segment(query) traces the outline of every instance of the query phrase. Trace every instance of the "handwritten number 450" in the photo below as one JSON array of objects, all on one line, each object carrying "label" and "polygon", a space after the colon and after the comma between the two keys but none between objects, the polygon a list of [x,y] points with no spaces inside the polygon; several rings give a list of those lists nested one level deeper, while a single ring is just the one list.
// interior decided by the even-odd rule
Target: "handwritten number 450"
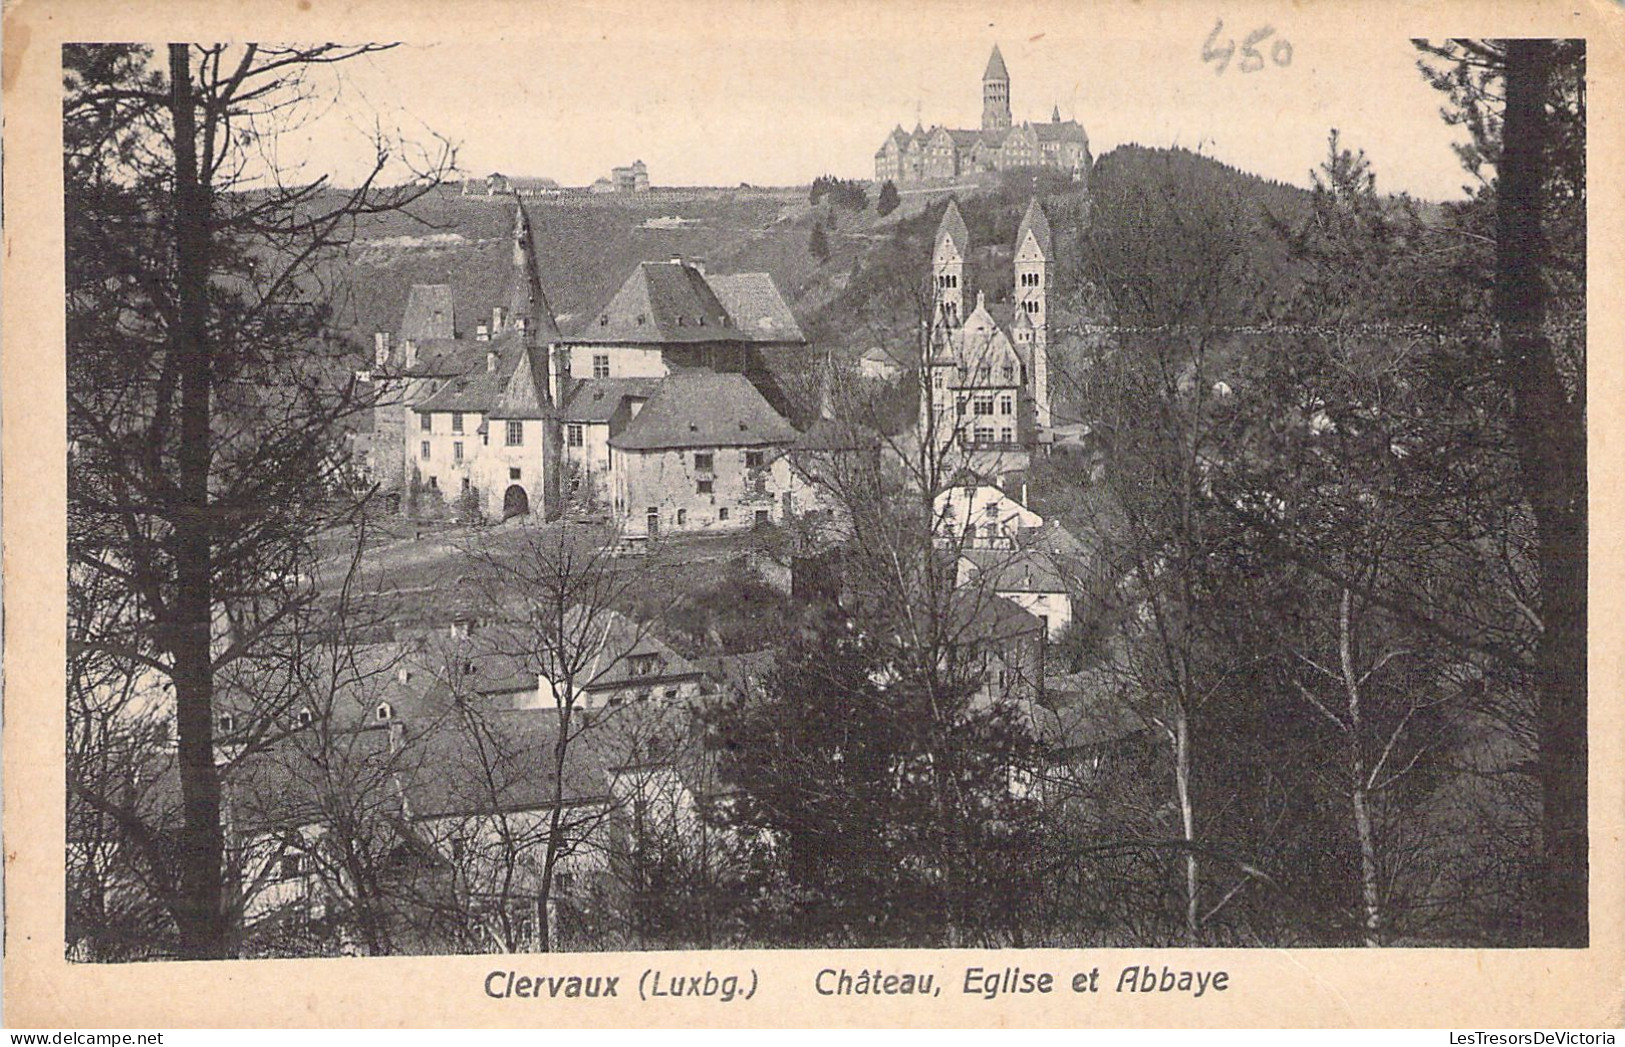
[{"label": "handwritten number 450", "polygon": [[[1252,31],[1245,37],[1241,46],[1241,59],[1238,65],[1239,72],[1248,73],[1259,71],[1266,65],[1264,56],[1256,47],[1276,32],[1272,26],[1266,25]],[[1216,75],[1223,75],[1238,47],[1233,39],[1226,39],[1222,46],[1218,46],[1218,39],[1223,29],[1222,19],[1216,23],[1203,46],[1202,62],[1217,62]],[[1285,38],[1276,40],[1270,48],[1270,59],[1279,67],[1289,66],[1292,58],[1292,46]]]}]

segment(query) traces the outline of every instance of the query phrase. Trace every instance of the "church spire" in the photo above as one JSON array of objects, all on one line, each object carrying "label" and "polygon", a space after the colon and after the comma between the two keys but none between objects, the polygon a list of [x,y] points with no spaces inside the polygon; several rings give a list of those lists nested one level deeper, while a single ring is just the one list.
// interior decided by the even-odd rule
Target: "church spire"
[{"label": "church spire", "polygon": [[522,201],[517,201],[513,238],[513,265],[509,283],[507,323],[523,329],[528,340],[545,343],[558,340],[560,334],[549,303],[542,289],[535,262],[529,217]]}]

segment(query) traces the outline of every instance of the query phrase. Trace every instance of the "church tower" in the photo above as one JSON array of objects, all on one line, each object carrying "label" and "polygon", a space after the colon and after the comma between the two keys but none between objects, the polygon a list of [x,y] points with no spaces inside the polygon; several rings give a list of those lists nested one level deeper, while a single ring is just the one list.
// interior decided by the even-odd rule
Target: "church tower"
[{"label": "church tower", "polygon": [[983,77],[983,92],[984,106],[982,122],[983,131],[1004,131],[1012,127],[1009,75],[999,48],[995,44]]},{"label": "church tower", "polygon": [[1048,328],[1047,305],[1049,277],[1048,265],[1053,252],[1050,225],[1037,197],[1031,201],[1018,230],[1014,253],[1015,295],[1018,310],[1032,326],[1031,394],[1033,398],[1036,424],[1042,429],[1050,427],[1051,417],[1048,386],[1047,341]]},{"label": "church tower", "polygon": [[968,230],[955,200],[950,198],[936,235],[932,261],[934,309],[933,326],[946,328],[958,326],[963,320],[964,280],[965,257],[969,248]]}]

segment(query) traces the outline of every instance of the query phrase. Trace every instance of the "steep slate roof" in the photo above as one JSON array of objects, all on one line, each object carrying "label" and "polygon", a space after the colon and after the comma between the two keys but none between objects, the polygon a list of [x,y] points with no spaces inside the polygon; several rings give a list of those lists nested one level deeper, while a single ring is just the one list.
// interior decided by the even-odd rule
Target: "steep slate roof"
[{"label": "steep slate roof", "polygon": [[1053,564],[1047,557],[1028,551],[1016,551],[993,549],[967,549],[962,555],[976,568],[978,575],[987,579],[996,593],[1063,593],[1068,590],[1065,582]]},{"label": "steep slate roof", "polygon": [[[571,644],[592,645],[593,652],[576,677],[577,685],[586,690],[603,690],[644,683],[653,684],[701,676],[701,670],[654,636],[646,626],[641,627],[630,618],[611,609],[601,609],[589,615],[580,605],[572,608],[565,626],[566,633],[574,637]],[[655,673],[634,677],[630,660],[637,656],[654,656],[656,663]]]},{"label": "steep slate roof", "polygon": [[1018,252],[1030,231],[1036,237],[1039,248],[1046,258],[1052,258],[1051,229],[1044,211],[1036,196],[1031,201],[1018,230],[1015,242]]},{"label": "steep slate roof", "polygon": [[999,47],[995,43],[983,77],[984,81],[989,80],[1009,80],[1009,75]]},{"label": "steep slate roof", "polygon": [[940,247],[944,238],[951,237],[962,256],[969,252],[969,232],[955,200],[950,198],[937,232],[934,243],[934,251]]},{"label": "steep slate roof", "polygon": [[455,335],[455,319],[452,289],[449,284],[413,284],[403,316],[400,339],[421,342],[431,339],[452,339]]},{"label": "steep slate roof", "polygon": [[527,347],[518,352],[516,364],[488,413],[492,419],[513,420],[541,419],[548,417],[549,397],[546,387],[545,349]]},{"label": "steep slate roof", "polygon": [[705,280],[732,320],[732,326],[741,335],[755,341],[805,341],[805,337],[790,307],[779,291],[769,273],[741,273],[737,274],[706,274]]},{"label": "steep slate roof", "polygon": [[618,449],[639,450],[697,447],[752,446],[793,443],[798,437],[796,430],[772,408],[748,379],[739,374],[699,372],[675,374],[661,381],[653,397],[617,436],[611,437],[610,444]]},{"label": "steep slate roof", "polygon": [[650,377],[638,378],[576,379],[566,392],[560,416],[563,421],[597,424],[608,423],[625,398],[649,399],[663,379]]},{"label": "steep slate roof", "polygon": [[[499,404],[526,351],[517,331],[509,330],[487,342],[459,342],[462,373],[452,378],[430,398],[415,406],[418,411],[450,411],[490,413]],[[488,358],[490,352],[497,353],[496,368],[490,369]]]},{"label": "steep slate roof", "polygon": [[1083,126],[1074,120],[1065,121],[1053,120],[1048,123],[1038,123],[1031,126],[1040,141],[1078,142],[1087,147],[1088,138]]},{"label": "steep slate roof", "polygon": [[558,341],[560,334],[551,307],[541,286],[532,255],[530,222],[523,203],[518,203],[516,213],[514,233],[514,264],[510,277],[508,300],[509,319],[504,322],[516,324],[522,318],[536,340],[543,342]]},{"label": "steep slate roof", "polygon": [[585,318],[575,335],[566,341],[648,344],[697,343],[726,341],[799,342],[806,340],[792,311],[768,273],[752,273],[707,275],[694,266],[680,261],[640,263],[604,308]]},{"label": "steep slate roof", "polygon": [[695,268],[679,262],[641,262],[603,309],[587,318],[575,339],[581,341],[622,342],[649,344],[709,342],[734,339],[729,316],[702,274]]}]

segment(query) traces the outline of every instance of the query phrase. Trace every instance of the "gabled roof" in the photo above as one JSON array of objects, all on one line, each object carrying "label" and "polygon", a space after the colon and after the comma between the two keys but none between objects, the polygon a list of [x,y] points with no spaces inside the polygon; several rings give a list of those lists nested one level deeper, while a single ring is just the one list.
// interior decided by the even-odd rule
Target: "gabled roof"
[{"label": "gabled roof", "polygon": [[952,240],[961,256],[967,255],[969,248],[969,232],[954,198],[950,198],[938,228],[934,243],[934,254],[946,237]]},{"label": "gabled roof", "polygon": [[653,344],[707,342],[737,338],[730,329],[731,319],[699,270],[681,262],[641,262],[603,309],[588,318],[576,337],[580,340]]},{"label": "gabled roof", "polygon": [[651,399],[609,444],[619,449],[640,450],[699,447],[757,446],[794,443],[799,434],[770,406],[753,384],[741,374],[697,372],[675,374],[662,380]]},{"label": "gabled roof", "polygon": [[948,133],[952,138],[956,147],[962,149],[967,149],[973,146],[978,142],[982,140],[984,132],[979,129],[947,129]]},{"label": "gabled roof", "polygon": [[[567,642],[582,651],[592,651],[575,676],[576,685],[586,690],[599,690],[673,681],[701,676],[701,670],[652,634],[648,627],[612,609],[602,608],[590,612],[580,605],[572,608],[566,620]],[[635,672],[634,659],[653,659],[651,671],[641,674]]]},{"label": "gabled roof", "polygon": [[455,319],[452,289],[449,284],[414,284],[411,288],[404,313],[400,335],[402,341],[409,340],[420,342],[431,339],[451,339],[455,337]]},{"label": "gabled roof", "polygon": [[752,341],[805,341],[805,337],[792,311],[768,273],[740,273],[736,274],[706,274],[705,280],[729,316],[735,331]]},{"label": "gabled roof", "polygon": [[1015,243],[1018,253],[1030,232],[1035,236],[1040,250],[1047,259],[1053,255],[1051,240],[1051,231],[1047,218],[1038,198],[1033,197],[1018,230]]},{"label": "gabled roof", "polygon": [[491,418],[520,420],[544,418],[548,416],[549,396],[546,387],[546,369],[541,357],[545,349],[527,347],[517,354],[516,364],[488,413]]},{"label": "gabled roof", "polygon": [[[489,341],[460,343],[463,372],[449,380],[432,396],[413,407],[419,412],[448,411],[489,413],[498,405],[524,354],[524,348],[517,332],[510,330]],[[495,352],[496,368],[490,367],[489,354]]]},{"label": "gabled roof", "polygon": [[1088,138],[1083,126],[1074,120],[1062,121],[1054,120],[1048,123],[1040,123],[1032,126],[1040,141],[1078,142],[1087,147]]},{"label": "gabled roof", "polygon": [[978,577],[985,578],[995,593],[1064,593],[1068,591],[1064,579],[1049,558],[1028,550],[968,549],[962,554],[976,569]]},{"label": "gabled roof", "polygon": [[608,423],[622,402],[628,398],[648,400],[663,379],[650,377],[638,378],[578,379],[571,384],[564,397],[561,419],[565,421],[598,424]]},{"label": "gabled roof", "polygon": [[983,77],[984,81],[991,80],[1003,80],[1008,81],[1009,77],[1008,71],[998,45],[996,43],[993,48]]}]

